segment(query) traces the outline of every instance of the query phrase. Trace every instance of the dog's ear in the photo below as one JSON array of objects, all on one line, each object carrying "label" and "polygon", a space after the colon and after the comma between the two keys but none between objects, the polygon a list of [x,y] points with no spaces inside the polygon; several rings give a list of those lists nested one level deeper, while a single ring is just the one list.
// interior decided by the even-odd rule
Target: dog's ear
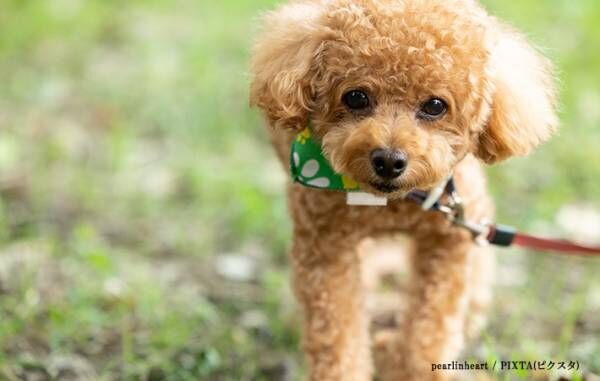
[{"label": "dog's ear", "polygon": [[512,31],[503,31],[501,36],[490,50],[489,74],[491,78],[490,116],[479,136],[475,150],[476,155],[485,162],[492,163],[517,155],[524,156],[533,148],[549,138],[559,124],[556,114],[556,96],[552,68],[548,60],[527,43],[524,38]]},{"label": "dog's ear", "polygon": [[287,5],[265,15],[263,20],[264,30],[254,47],[251,67],[253,78],[250,89],[250,102],[263,110],[271,125],[291,129],[300,129],[305,127],[308,122],[309,114],[314,104],[316,73],[316,60],[323,33],[317,24],[321,13],[320,6],[316,3],[293,4]]}]

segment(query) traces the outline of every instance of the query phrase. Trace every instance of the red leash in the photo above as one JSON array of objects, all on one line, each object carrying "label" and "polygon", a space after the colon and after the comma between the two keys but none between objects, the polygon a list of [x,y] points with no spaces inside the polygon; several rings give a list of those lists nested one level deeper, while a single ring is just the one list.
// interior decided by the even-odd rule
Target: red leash
[{"label": "red leash", "polygon": [[500,246],[518,246],[534,250],[543,251],[553,251],[571,255],[592,256],[600,255],[600,247],[596,247],[577,244],[567,240],[540,237],[528,234],[517,232],[514,228],[501,225],[491,225],[485,239],[488,243]]},{"label": "red leash", "polygon": [[595,247],[577,244],[569,241],[561,239],[545,238],[522,233],[515,233],[512,243],[513,245],[540,251],[554,251],[572,255],[591,256],[595,256],[600,255],[600,247]]}]

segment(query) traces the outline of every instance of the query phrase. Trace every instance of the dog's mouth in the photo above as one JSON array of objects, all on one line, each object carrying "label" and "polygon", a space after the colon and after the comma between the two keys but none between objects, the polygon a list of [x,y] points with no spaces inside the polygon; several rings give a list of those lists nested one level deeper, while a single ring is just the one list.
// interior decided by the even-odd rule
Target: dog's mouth
[{"label": "dog's mouth", "polygon": [[401,188],[400,187],[391,183],[385,182],[380,182],[382,183],[376,182],[370,182],[369,184],[375,189],[383,193],[392,193],[399,190]]}]

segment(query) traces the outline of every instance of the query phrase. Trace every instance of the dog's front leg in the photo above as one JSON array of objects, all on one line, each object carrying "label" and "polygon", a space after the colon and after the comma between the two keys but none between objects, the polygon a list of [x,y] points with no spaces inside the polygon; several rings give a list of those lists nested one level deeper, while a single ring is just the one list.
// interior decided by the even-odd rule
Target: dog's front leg
[{"label": "dog's front leg", "polygon": [[396,340],[389,345],[386,363],[381,375],[383,381],[439,381],[452,379],[452,373],[439,369],[437,365],[446,362],[450,362],[458,357],[463,346],[464,338],[464,322],[468,301],[466,290],[469,266],[468,256],[473,246],[470,234],[457,228],[449,228],[442,232],[433,230],[420,232],[416,239],[415,251],[412,258],[412,272],[409,296],[409,307]]},{"label": "dog's front leg", "polygon": [[366,313],[363,310],[360,270],[360,262],[355,247],[356,242],[347,234],[340,231],[318,231],[314,227],[300,232],[297,228],[291,254],[294,266],[294,287],[297,297],[303,308],[304,316],[303,346],[308,364],[310,381],[366,381],[371,379],[371,364]]}]

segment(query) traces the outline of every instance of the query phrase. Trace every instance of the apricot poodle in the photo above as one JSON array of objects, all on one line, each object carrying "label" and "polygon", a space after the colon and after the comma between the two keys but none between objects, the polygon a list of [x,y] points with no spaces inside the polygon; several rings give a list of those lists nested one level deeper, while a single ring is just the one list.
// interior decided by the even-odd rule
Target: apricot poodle
[{"label": "apricot poodle", "polygon": [[[406,381],[445,380],[453,378],[453,372],[432,371],[432,364],[452,361],[460,354],[466,332],[477,330],[490,297],[493,254],[488,248],[476,246],[470,233],[451,224],[441,213],[425,210],[402,198],[412,189],[431,190],[451,174],[464,202],[468,219],[476,221],[493,218],[493,209],[480,163],[494,163],[514,155],[524,155],[550,136],[557,124],[551,65],[516,32],[488,14],[475,0],[295,0],[264,16],[264,29],[255,46],[252,65],[251,103],[261,109],[268,124],[271,141],[281,162],[288,168],[291,144],[298,133],[306,128],[322,146],[323,155],[335,171],[356,183],[362,191],[389,199],[386,206],[348,206],[344,192],[306,187],[290,181],[288,188],[289,208],[294,223],[291,253],[295,293],[304,313],[303,344],[311,381],[365,381],[375,377],[371,348],[376,348],[377,377],[382,380]],[[358,243],[365,238],[396,234],[403,233],[412,238],[411,275],[407,314],[394,334],[372,343],[369,334],[369,320],[364,307],[364,288],[361,282],[361,257],[357,252]]]}]

